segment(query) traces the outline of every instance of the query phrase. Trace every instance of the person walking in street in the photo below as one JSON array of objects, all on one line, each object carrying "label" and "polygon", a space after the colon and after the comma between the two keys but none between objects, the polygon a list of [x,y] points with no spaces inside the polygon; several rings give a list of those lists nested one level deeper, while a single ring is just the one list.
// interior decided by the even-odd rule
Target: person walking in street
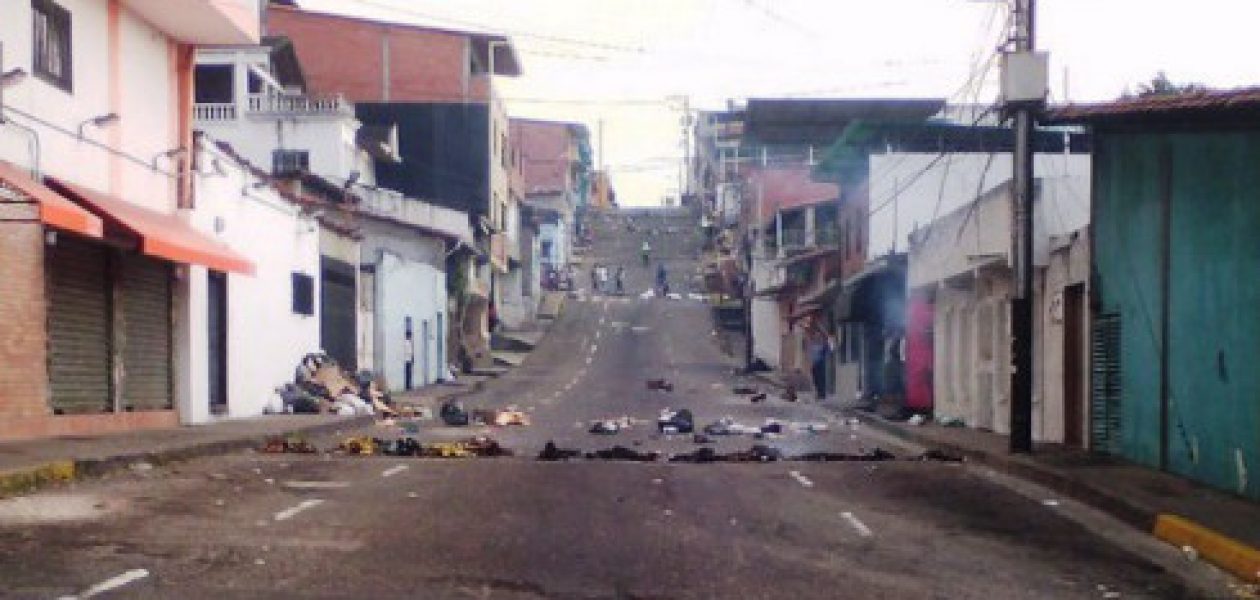
[{"label": "person walking in street", "polygon": [[598,273],[599,265],[596,264],[592,266],[590,273],[591,287],[591,292],[594,293],[598,290]]},{"label": "person walking in street", "polygon": [[641,255],[643,266],[646,267],[650,265],[650,260],[651,246],[649,242],[645,240],[642,245],[641,250]]},{"label": "person walking in street", "polygon": [[617,295],[624,295],[624,267],[618,264],[615,274],[615,290]]},{"label": "person walking in street", "polygon": [[669,294],[668,273],[664,262],[661,262],[658,266],[656,274],[656,286],[658,290],[658,294],[663,296]]}]

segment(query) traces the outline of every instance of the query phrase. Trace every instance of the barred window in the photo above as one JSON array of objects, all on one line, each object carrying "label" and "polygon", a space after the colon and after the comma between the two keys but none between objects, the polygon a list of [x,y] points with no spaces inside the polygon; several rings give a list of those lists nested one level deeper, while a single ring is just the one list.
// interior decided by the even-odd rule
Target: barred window
[{"label": "barred window", "polygon": [[33,16],[33,70],[36,75],[50,83],[68,92],[72,91],[72,70],[71,13],[51,0],[32,0]]}]

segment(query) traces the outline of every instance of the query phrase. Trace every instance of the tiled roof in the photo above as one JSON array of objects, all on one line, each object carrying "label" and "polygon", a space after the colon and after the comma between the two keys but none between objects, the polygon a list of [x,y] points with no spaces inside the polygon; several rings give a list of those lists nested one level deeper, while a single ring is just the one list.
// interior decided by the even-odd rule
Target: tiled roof
[{"label": "tiled roof", "polygon": [[1260,112],[1260,87],[1226,90],[1212,90],[1126,99],[1105,103],[1066,105],[1049,110],[1041,121],[1048,123],[1064,123],[1155,118],[1175,115],[1198,114],[1218,114],[1234,112]]}]

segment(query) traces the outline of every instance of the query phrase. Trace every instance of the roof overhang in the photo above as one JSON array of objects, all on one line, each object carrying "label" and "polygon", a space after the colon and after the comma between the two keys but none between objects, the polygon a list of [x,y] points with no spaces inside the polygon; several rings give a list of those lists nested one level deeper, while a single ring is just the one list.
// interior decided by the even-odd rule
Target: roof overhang
[{"label": "roof overhang", "polygon": [[151,210],[110,195],[54,178],[49,178],[49,187],[86,208],[104,221],[107,235],[113,230],[139,239],[139,250],[144,254],[174,262],[201,265],[214,270],[253,275],[256,269],[252,262],[194,228],[176,215]]},{"label": "roof overhang", "polygon": [[940,112],[945,106],[944,99],[919,99],[874,98],[870,99],[749,99],[745,113],[745,137],[763,144],[798,144],[827,145],[839,138],[849,124],[857,120],[900,121],[923,121]]},{"label": "roof overhang", "polygon": [[194,45],[256,45],[260,43],[261,29],[261,19],[260,0],[122,0],[128,8],[157,28],[178,41]]},{"label": "roof overhang", "polygon": [[21,169],[11,163],[0,161],[0,188],[10,188],[29,198],[38,204],[39,220],[46,225],[91,238],[103,238],[104,228],[102,220],[36,180]]}]

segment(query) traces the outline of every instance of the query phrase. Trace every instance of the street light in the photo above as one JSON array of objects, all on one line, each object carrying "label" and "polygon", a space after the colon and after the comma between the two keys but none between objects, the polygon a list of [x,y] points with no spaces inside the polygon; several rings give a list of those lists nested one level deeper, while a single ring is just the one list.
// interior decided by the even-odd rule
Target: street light
[{"label": "street light", "polygon": [[120,116],[116,113],[112,112],[107,114],[102,115],[85,120],[78,125],[77,132],[78,138],[81,139],[84,137],[84,130],[86,126],[91,125],[99,128],[115,124],[120,120]]},{"label": "street light", "polygon": [[16,68],[0,74],[0,89],[4,89],[15,86],[23,82],[28,77],[28,73],[23,68]]}]

